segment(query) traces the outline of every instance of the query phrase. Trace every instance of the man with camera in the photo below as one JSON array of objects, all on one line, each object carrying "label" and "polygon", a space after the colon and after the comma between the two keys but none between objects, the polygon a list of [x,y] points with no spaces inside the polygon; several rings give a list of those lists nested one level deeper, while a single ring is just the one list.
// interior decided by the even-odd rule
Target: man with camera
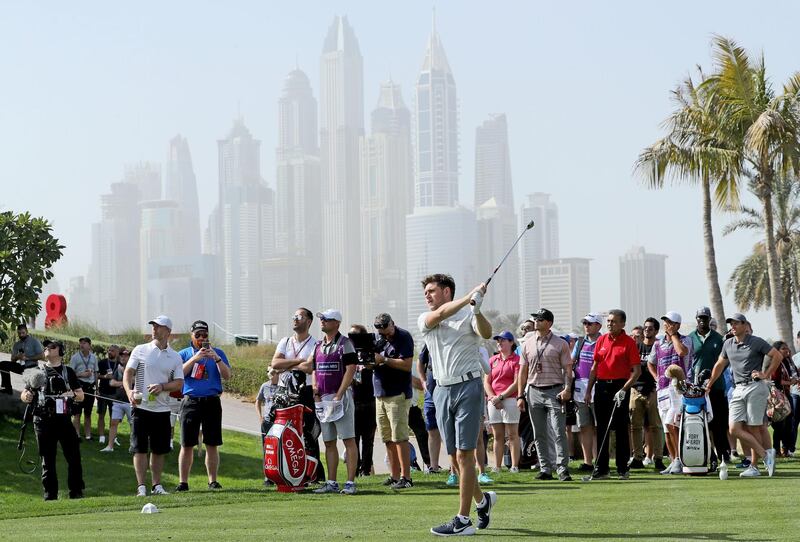
[{"label": "man with camera", "polygon": [[200,431],[203,431],[203,441],[206,451],[205,460],[209,489],[221,489],[217,476],[219,464],[219,448],[222,444],[222,410],[220,397],[222,393],[222,380],[228,380],[231,375],[230,365],[224,352],[218,348],[210,346],[208,325],[205,321],[197,320],[190,327],[192,345],[178,352],[183,362],[183,397],[180,409],[181,437],[181,449],[179,455],[179,468],[180,482],[175,491],[189,491],[188,479],[194,456],[194,447],[198,445]]},{"label": "man with camera", "polygon": [[450,458],[459,478],[459,512],[453,519],[431,530],[432,534],[440,536],[470,535],[476,532],[469,517],[471,501],[475,500],[478,519],[478,528],[483,529],[489,526],[491,508],[497,500],[496,492],[481,492],[475,469],[477,445],[485,401],[482,378],[482,362],[478,348],[479,338],[488,339],[493,335],[491,325],[481,312],[481,306],[486,289],[486,284],[480,284],[462,298],[454,299],[455,282],[451,276],[443,274],[433,274],[422,279],[426,304],[429,310],[418,317],[418,327],[430,352],[432,368],[437,385],[433,394],[436,409],[437,423]]},{"label": "man with camera", "polygon": [[10,373],[22,374],[25,369],[37,367],[37,361],[45,358],[43,346],[37,339],[29,334],[26,324],[22,323],[17,326],[17,334],[19,340],[14,343],[11,350],[11,361],[0,361],[0,393],[13,394]]},{"label": "man with camera", "polygon": [[391,485],[392,489],[412,488],[408,418],[412,394],[411,383],[411,370],[414,352],[414,342],[410,333],[402,328],[397,327],[389,314],[383,313],[376,316],[374,326],[383,341],[381,353],[375,353],[375,365],[373,375],[374,392],[377,404],[377,421],[382,440],[385,444],[389,461]]},{"label": "man with camera", "polygon": [[148,467],[148,453],[151,453],[149,462],[152,482],[152,495],[164,495],[168,494],[161,484],[161,478],[166,454],[170,452],[171,435],[170,414],[170,392],[180,391],[183,386],[183,366],[181,356],[168,344],[173,324],[168,316],[160,315],[148,323],[152,326],[152,341],[134,348],[124,372],[123,385],[132,407],[131,426],[131,448],[137,481],[137,490],[136,495],[142,497],[147,495],[145,480]]},{"label": "man with camera", "polygon": [[[78,436],[70,420],[70,410],[84,400],[84,393],[73,369],[63,364],[64,344],[60,342],[46,341],[46,362],[43,369],[44,374],[36,387],[29,385],[21,394],[21,401],[33,405],[33,417],[39,452],[42,459],[42,481],[45,501],[56,500],[58,496],[58,483],[56,469],[56,460],[57,446],[60,442],[68,468],[68,478],[69,498],[74,499],[83,497],[84,485]],[[31,383],[35,380],[32,376]]]},{"label": "man with camera", "polygon": [[97,357],[92,351],[91,338],[82,336],[79,340],[79,350],[72,355],[68,364],[74,371],[87,398],[82,402],[82,409],[73,415],[73,424],[77,433],[80,434],[80,420],[82,414],[84,419],[84,430],[85,440],[91,440],[91,418],[94,402],[95,385],[97,374],[99,369]]},{"label": "man with camera", "polygon": [[[358,453],[355,441],[354,404],[350,387],[355,373],[358,360],[354,347],[349,338],[342,335],[339,331],[342,319],[341,311],[330,309],[318,314],[323,338],[317,341],[314,351],[309,358],[313,366],[312,378],[314,399],[317,406],[321,425],[321,432],[326,451],[326,459],[328,479],[315,493],[340,493],[350,495],[356,494],[355,478],[357,469]],[[337,446],[337,438],[343,441],[346,452],[347,479],[344,488],[340,490],[336,480],[339,457]]]},{"label": "man with camera", "polygon": [[[525,402],[526,398],[541,468],[536,480],[552,480],[554,466],[560,481],[572,481],[568,470],[569,456],[566,437],[566,415],[563,406],[571,397],[573,371],[569,345],[565,340],[551,332],[554,316],[550,310],[543,308],[536,313],[532,314],[536,331],[535,336],[523,344],[517,387],[517,405],[520,410],[526,410]],[[552,456],[553,444],[556,456]]]}]

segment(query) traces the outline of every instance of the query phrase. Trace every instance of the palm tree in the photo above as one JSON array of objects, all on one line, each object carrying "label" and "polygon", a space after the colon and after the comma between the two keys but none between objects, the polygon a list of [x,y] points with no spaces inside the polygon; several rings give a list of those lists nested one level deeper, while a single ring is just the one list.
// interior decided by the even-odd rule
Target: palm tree
[{"label": "palm tree", "polygon": [[[773,197],[772,201],[775,224],[774,234],[777,254],[780,262],[780,274],[781,291],[786,306],[800,308],[800,185],[788,177],[779,177],[772,189]],[[754,245],[752,253],[736,267],[728,282],[728,288],[733,290],[735,303],[741,310],[768,308],[772,306],[772,301],[765,242],[761,241]],[[741,207],[741,217],[723,228],[723,236],[738,230],[751,230],[764,234],[765,220],[762,212],[749,207]],[[793,328],[790,310],[789,315],[789,326]]]},{"label": "palm tree", "polygon": [[737,157],[735,170],[739,179],[746,174],[751,178],[751,190],[761,203],[765,237],[765,247],[771,302],[775,315],[777,328],[781,339],[792,346],[791,305],[787,304],[781,281],[782,268],[777,250],[773,192],[777,176],[786,176],[800,172],[800,73],[795,73],[783,87],[781,95],[776,93],[767,77],[763,54],[756,62],[752,62],[747,53],[732,40],[719,36],[714,38],[715,72],[702,83],[701,91],[714,106],[714,119],[715,131],[726,147],[735,150]]},{"label": "palm tree", "polygon": [[717,106],[714,96],[702,90],[707,78],[698,66],[698,84],[689,76],[672,91],[672,99],[678,107],[663,123],[667,135],[642,151],[635,165],[635,169],[643,178],[645,184],[650,188],[661,189],[669,177],[676,183],[700,184],[702,199],[702,223],[706,272],[710,303],[713,314],[719,321],[724,321],[725,316],[716,260],[712,222],[712,202],[711,189],[714,188],[714,203],[717,208],[736,208],[739,202],[737,153],[719,136],[716,115]]}]

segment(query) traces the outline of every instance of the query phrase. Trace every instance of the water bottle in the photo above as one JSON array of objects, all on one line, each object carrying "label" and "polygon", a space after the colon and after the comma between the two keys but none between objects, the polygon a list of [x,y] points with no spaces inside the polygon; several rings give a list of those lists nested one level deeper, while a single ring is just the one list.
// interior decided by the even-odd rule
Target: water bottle
[{"label": "water bottle", "polygon": [[719,476],[720,480],[727,480],[728,478],[728,467],[724,460],[723,460],[719,468]]}]

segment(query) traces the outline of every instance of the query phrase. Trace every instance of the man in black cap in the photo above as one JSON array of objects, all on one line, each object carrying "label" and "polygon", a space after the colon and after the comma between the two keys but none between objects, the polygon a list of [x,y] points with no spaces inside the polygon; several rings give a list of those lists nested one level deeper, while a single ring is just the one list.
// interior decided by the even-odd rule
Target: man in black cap
[{"label": "man in black cap", "polygon": [[374,326],[378,333],[386,342],[382,353],[376,355],[373,376],[374,393],[376,398],[377,421],[381,437],[386,446],[390,469],[390,476],[388,481],[393,489],[405,489],[413,486],[410,471],[410,454],[408,418],[412,393],[411,369],[414,355],[414,340],[409,332],[396,326],[390,314],[383,313],[376,316]]},{"label": "man in black cap", "polygon": [[[565,340],[551,333],[554,317],[550,310],[543,308],[533,315],[536,331],[535,336],[523,343],[518,381],[517,406],[524,411],[526,398],[537,450],[539,455],[541,469],[537,479],[544,480],[552,480],[555,466],[560,481],[572,481],[568,469],[569,457],[566,435],[566,415],[561,405],[570,399],[573,374],[569,344]],[[551,453],[554,445],[556,458]]]},{"label": "man in black cap", "polygon": [[206,450],[206,465],[209,489],[221,489],[217,476],[219,464],[219,453],[218,448],[222,443],[222,411],[220,397],[222,393],[222,380],[228,380],[231,375],[230,365],[224,352],[218,348],[209,346],[209,327],[205,321],[197,320],[190,326],[192,345],[178,352],[183,361],[183,398],[180,411],[181,433],[181,448],[179,456],[179,466],[180,482],[175,491],[185,491],[189,490],[188,479],[194,456],[194,447],[198,445],[200,432],[202,428],[204,445]]},{"label": "man in black cap", "polygon": [[[722,347],[725,340],[720,333],[710,328],[711,310],[707,307],[702,307],[696,311],[696,330],[688,335],[693,345],[693,374],[699,384],[699,376],[704,370],[712,371],[721,353]],[[727,435],[729,410],[724,378],[719,378],[715,382],[709,394],[709,398],[714,415],[709,425],[712,435],[717,458],[729,463],[731,450]]]}]

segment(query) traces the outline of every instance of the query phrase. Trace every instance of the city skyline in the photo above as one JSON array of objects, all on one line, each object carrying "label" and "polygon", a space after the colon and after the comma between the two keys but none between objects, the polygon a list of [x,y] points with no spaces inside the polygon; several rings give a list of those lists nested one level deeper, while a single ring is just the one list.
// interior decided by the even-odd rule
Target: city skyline
[{"label": "city skyline", "polygon": [[[502,7],[485,15],[487,28],[502,20],[503,35],[488,29],[491,38],[472,45],[467,32],[458,29],[462,21],[480,22],[478,6],[466,3],[461,11],[445,4],[438,6],[437,29],[447,49],[447,61],[457,75],[460,110],[460,203],[472,206],[474,130],[490,114],[507,114],[516,202],[536,191],[551,193],[560,210],[563,252],[592,258],[592,310],[603,310],[619,304],[618,257],[631,245],[640,244],[657,253],[669,254],[666,274],[695,272],[699,285],[667,285],[667,306],[687,315],[708,302],[703,282],[702,245],[699,234],[699,195],[690,187],[663,193],[645,191],[630,174],[636,153],[660,135],[658,126],[670,110],[669,91],[697,62],[708,66],[708,42],[711,31],[730,35],[751,51],[763,50],[777,81],[798,65],[781,51],[780,31],[712,15],[706,7],[684,29],[681,44],[670,43],[660,29],[646,33],[623,23],[647,16],[675,20],[672,11],[655,7],[625,10],[621,22],[615,21],[616,13],[588,6],[574,28],[562,28],[557,40],[545,23],[566,15],[552,7],[533,18],[527,6]],[[409,97],[420,68],[420,52],[430,33],[430,4],[409,6],[396,25],[401,32],[379,26],[375,10],[351,4],[318,4],[299,27],[298,12],[288,11],[275,19],[288,29],[280,33],[284,48],[254,47],[244,31],[235,55],[223,47],[218,52],[232,62],[223,79],[233,92],[217,93],[213,108],[197,107],[207,98],[194,75],[203,55],[187,55],[186,47],[201,47],[195,36],[181,32],[186,45],[155,39],[151,50],[140,44],[156,73],[139,70],[144,57],[133,55],[130,73],[146,73],[176,88],[160,85],[134,98],[113,81],[126,77],[112,64],[102,96],[90,91],[91,105],[74,92],[84,84],[58,85],[61,91],[43,99],[42,90],[55,88],[48,79],[65,75],[61,66],[82,68],[96,65],[106,51],[78,54],[92,38],[77,42],[39,37],[63,34],[46,20],[27,37],[11,26],[0,40],[28,44],[34,39],[63,46],[49,65],[42,44],[27,47],[20,60],[11,62],[9,75],[25,83],[25,96],[15,88],[5,89],[6,103],[23,112],[25,120],[6,108],[2,144],[8,150],[6,182],[16,178],[35,193],[56,195],[58,206],[6,189],[5,208],[48,216],[68,251],[54,269],[63,288],[76,276],[88,274],[90,224],[101,220],[98,194],[107,194],[126,164],[159,161],[165,178],[164,145],[178,132],[188,139],[198,185],[201,228],[216,202],[217,156],[210,148],[240,111],[256,139],[264,141],[260,150],[263,180],[275,189],[276,101],[287,73],[297,64],[309,75],[316,95],[321,95],[316,73],[321,41],[335,12],[347,13],[357,31],[365,64],[364,85],[366,110],[372,107],[375,89],[390,76]],[[564,48],[547,58],[538,56],[549,76],[572,82],[565,68],[580,67],[589,81],[603,73],[591,103],[605,105],[583,124],[583,141],[598,141],[581,160],[570,160],[573,149],[545,141],[567,141],[558,135],[558,125],[536,101],[547,101],[547,89],[538,85],[536,75],[510,69],[534,49],[547,50],[548,39]],[[745,234],[722,238],[719,232],[729,217],[715,215],[723,294],[727,277],[754,240]],[[92,37],[125,28],[126,22],[104,9],[85,16]],[[191,64],[169,63],[176,76],[188,76],[185,84],[160,72],[159,61],[145,52],[160,48],[189,60]],[[566,45],[571,38],[584,47],[589,43],[605,60],[601,70],[590,67],[578,56],[587,49]],[[634,92],[611,82],[633,63],[639,66],[640,76],[628,82]],[[35,7],[6,7],[8,22],[38,15]],[[108,54],[117,54],[139,30],[130,30],[109,41]],[[534,21],[531,35],[516,50],[511,42],[524,20]],[[757,327],[773,330],[772,316],[764,313],[752,316]],[[247,85],[253,67],[275,84]],[[41,126],[39,145],[31,145],[27,124]],[[559,99],[566,103],[575,97],[575,90],[559,84]],[[609,129],[613,153],[597,138],[599,129]],[[668,235],[660,224],[674,215],[679,208],[679,218]],[[53,67],[39,74],[27,73],[25,54],[29,65]],[[242,22],[241,13],[221,13],[220,20]],[[163,22],[176,20],[177,8],[166,9]],[[613,216],[625,216],[618,228],[604,224]],[[514,87],[528,87],[525,102],[519,98]],[[624,110],[612,91],[631,101]],[[156,37],[163,23],[156,20],[149,31]],[[91,160],[77,160],[81,147],[91,155]],[[619,132],[608,123],[614,118],[623,121]],[[203,21],[204,5],[190,15]],[[175,111],[160,115],[159,101]],[[105,134],[88,145],[87,134]],[[631,40],[639,40],[644,46],[626,49]],[[605,24],[619,33],[597,32]],[[731,298],[726,294],[726,310],[734,310]],[[90,21],[106,21],[108,31]],[[72,137],[60,137],[69,125]],[[287,40],[288,30],[299,35]]]}]

